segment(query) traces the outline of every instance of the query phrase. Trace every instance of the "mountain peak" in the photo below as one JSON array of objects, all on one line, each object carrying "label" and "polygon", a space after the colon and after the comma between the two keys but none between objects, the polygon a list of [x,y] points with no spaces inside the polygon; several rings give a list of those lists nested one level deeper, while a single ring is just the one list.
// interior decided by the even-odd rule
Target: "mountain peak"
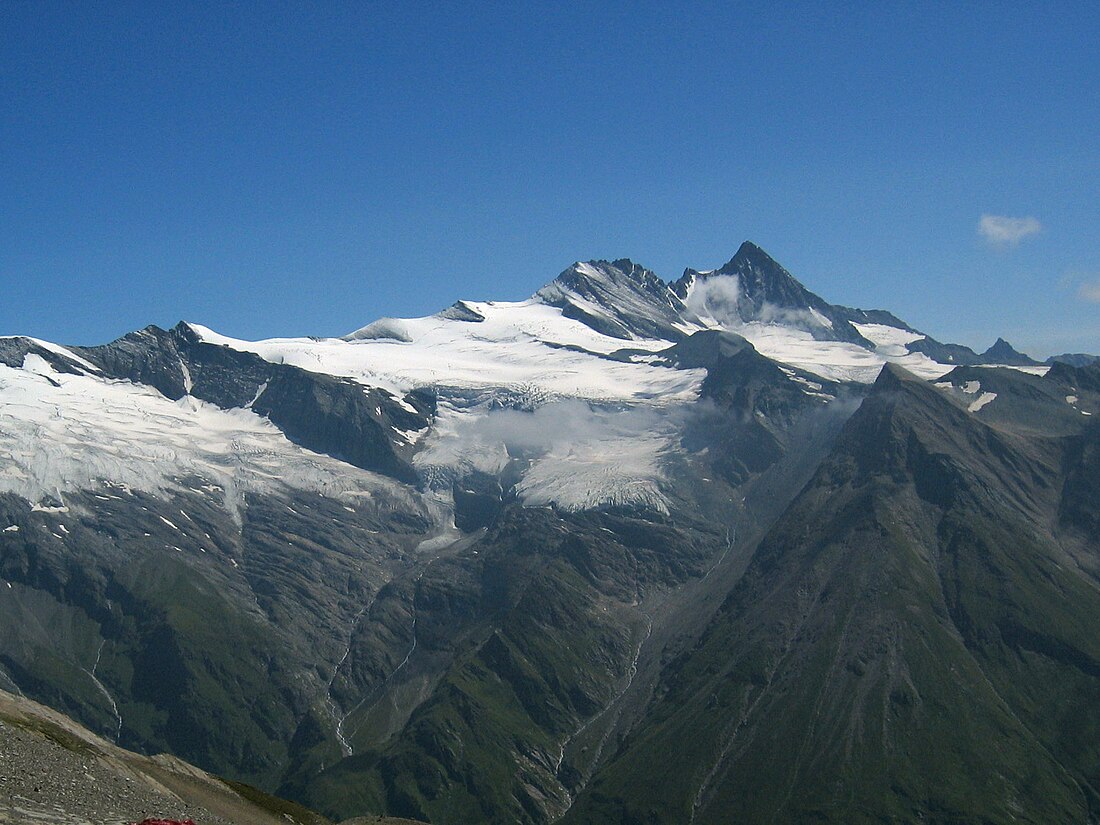
[{"label": "mountain peak", "polygon": [[1033,366],[1041,363],[1018,351],[1008,342],[1004,339],[999,337],[993,345],[983,353],[981,357],[984,362],[1013,366]]},{"label": "mountain peak", "polygon": [[921,381],[918,377],[914,375],[903,367],[893,362],[888,362],[883,365],[878,377],[874,383],[873,387],[877,389],[897,389],[906,382]]},{"label": "mountain peak", "polygon": [[[731,308],[740,321],[746,323],[754,322],[777,323],[802,329],[821,340],[841,340],[872,348],[849,321],[855,313],[843,307],[835,307],[808,289],[766,252],[751,241],[744,241],[730,260],[720,268],[711,272],[688,271],[671,289],[684,298],[704,285],[694,304],[708,304],[710,292],[718,292],[721,306],[716,308],[728,315]],[[736,278],[736,290],[707,286],[708,281],[714,281],[722,278]],[[705,315],[709,308],[704,306],[702,311]]]},{"label": "mountain peak", "polygon": [[738,277],[743,302],[747,303],[746,307],[755,317],[766,305],[786,309],[825,311],[829,306],[823,299],[808,290],[788,271],[763,250],[750,241],[744,241],[730,261],[712,274],[718,276],[725,275]]},{"label": "mountain peak", "polygon": [[[611,266],[619,270],[629,277],[638,280],[648,280],[650,276],[656,278],[657,276],[650,270],[628,258],[622,258],[610,262]],[[598,264],[606,264],[606,261],[597,261],[589,263]]]},{"label": "mountain peak", "polygon": [[613,261],[599,260],[575,263],[552,282],[535,293],[535,298],[546,304],[560,308],[566,317],[580,321],[603,334],[626,340],[637,337],[650,338],[654,337],[674,341],[682,340],[684,333],[678,327],[684,307],[681,301],[654,272],[626,258]]},{"label": "mountain peak", "polygon": [[714,271],[714,274],[720,274],[733,275],[753,271],[768,275],[773,278],[784,278],[795,280],[792,275],[764,250],[753,242],[746,240],[741,244],[732,258],[719,269]]},{"label": "mountain peak", "polygon": [[745,261],[783,268],[769,254],[760,247],[751,241],[747,240],[742,243],[733,257],[722,269],[733,266],[736,262]]},{"label": "mountain peak", "polygon": [[601,259],[576,262],[564,271],[552,282],[540,292],[555,285],[575,290],[590,291],[612,284],[633,284],[647,289],[664,288],[665,284],[654,272],[628,258],[624,258],[611,261]]}]

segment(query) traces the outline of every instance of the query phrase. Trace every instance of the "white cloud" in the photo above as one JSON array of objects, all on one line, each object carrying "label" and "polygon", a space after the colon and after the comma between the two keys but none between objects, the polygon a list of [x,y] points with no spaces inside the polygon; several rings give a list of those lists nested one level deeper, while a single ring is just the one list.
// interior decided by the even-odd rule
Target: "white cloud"
[{"label": "white cloud", "polygon": [[665,483],[664,456],[678,440],[689,410],[685,408],[662,409],[597,405],[569,399],[545,404],[529,412],[510,408],[488,410],[484,407],[460,410],[444,404],[425,448],[416,456],[416,465],[437,490],[475,471],[501,473],[513,457],[526,465],[522,479],[516,484],[516,491],[527,504],[539,506],[553,502],[568,510],[582,510],[607,505],[636,505],[668,513],[668,502],[663,491]]},{"label": "white cloud", "polygon": [[1094,303],[1100,303],[1100,280],[1082,283],[1079,288],[1078,293],[1079,297],[1086,301]]},{"label": "white cloud", "polygon": [[738,309],[740,298],[740,282],[736,276],[721,275],[708,278],[697,282],[687,301],[688,309],[700,316],[713,318],[726,326],[740,326],[742,322]]},{"label": "white cloud", "polygon": [[989,243],[1000,246],[1015,246],[1023,239],[1036,234],[1042,231],[1042,226],[1038,219],[1029,216],[1020,218],[983,214],[979,220],[978,231]]},{"label": "white cloud", "polygon": [[[741,293],[739,277],[723,275],[710,277],[697,282],[687,302],[688,309],[700,317],[713,319],[728,329],[739,329],[745,322],[741,316]],[[746,309],[753,312],[747,320],[770,324],[779,324],[801,328],[812,332],[832,325],[824,316],[815,315],[812,311],[783,307],[766,302],[754,309],[750,302]]]}]

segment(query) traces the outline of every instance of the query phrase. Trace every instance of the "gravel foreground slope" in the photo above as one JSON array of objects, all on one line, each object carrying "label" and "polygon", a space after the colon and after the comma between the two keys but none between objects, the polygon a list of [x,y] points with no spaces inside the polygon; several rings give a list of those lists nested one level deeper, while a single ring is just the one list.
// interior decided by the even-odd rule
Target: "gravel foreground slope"
[{"label": "gravel foreground slope", "polygon": [[[267,795],[248,786],[228,783],[170,755],[142,756],[118,747],[95,735],[62,714],[27,699],[0,691],[0,824],[9,825],[123,825],[150,817],[193,820],[198,825],[330,825],[329,820],[300,806]],[[404,820],[369,818],[365,821],[397,825]]]}]

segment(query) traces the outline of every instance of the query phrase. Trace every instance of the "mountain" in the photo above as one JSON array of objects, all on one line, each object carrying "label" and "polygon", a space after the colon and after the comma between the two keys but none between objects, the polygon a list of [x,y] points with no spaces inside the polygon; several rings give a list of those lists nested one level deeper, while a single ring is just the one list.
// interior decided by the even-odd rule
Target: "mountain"
[{"label": "mountain", "polygon": [[[666,668],[645,726],[626,742],[566,819],[578,822],[772,822],[974,821],[1085,822],[1097,817],[1100,654],[1094,632],[1100,617],[1096,533],[1087,530],[1098,499],[1091,466],[1100,433],[1092,421],[1083,427],[1059,396],[1083,377],[1067,374],[1053,388],[1034,376],[1004,373],[994,405],[1010,409],[993,424],[972,400],[980,390],[962,373],[935,387],[888,365],[811,480],[762,541],[747,571],[696,644]],[[1067,412],[1049,427],[1038,429],[1026,405],[1048,396],[1047,413]]]},{"label": "mountain", "polygon": [[27,337],[0,338],[0,683],[67,714],[114,744],[143,753],[163,753],[304,804],[334,820],[379,812],[434,823],[769,821],[1096,821],[1097,632],[1100,364],[1037,365],[1001,341],[984,354],[936,341],[888,312],[827,303],[747,241],[727,264],[668,282],[631,260],[577,262],[524,302],[460,301],[428,318],[381,318],[341,338],[231,339],[197,323],[139,330],[101,347],[67,347]]},{"label": "mountain", "polygon": [[980,356],[982,363],[1007,365],[1012,366],[1036,366],[1041,363],[1024,354],[1017,351],[1006,341],[1002,338],[998,338],[996,342]]},{"label": "mountain", "polygon": [[1083,367],[1100,360],[1100,356],[1080,353],[1066,353],[1048,358],[1046,363],[1049,365],[1060,362],[1064,363],[1077,367]]},{"label": "mountain", "polygon": [[629,340],[634,338],[680,340],[687,334],[684,328],[686,307],[677,295],[651,271],[627,259],[612,262],[598,261],[575,264],[537,292],[535,297],[545,304],[562,309],[563,317],[579,321],[607,336]]},{"label": "mountain", "polygon": [[885,324],[906,331],[911,329],[894,316],[882,311],[869,312],[830,305],[807,289],[786,270],[752,242],[744,242],[730,261],[718,270],[703,272],[689,269],[673,287],[674,291],[704,314],[727,323],[778,322],[806,330],[817,339],[845,341],[873,348],[873,344],[861,334],[853,322]]}]

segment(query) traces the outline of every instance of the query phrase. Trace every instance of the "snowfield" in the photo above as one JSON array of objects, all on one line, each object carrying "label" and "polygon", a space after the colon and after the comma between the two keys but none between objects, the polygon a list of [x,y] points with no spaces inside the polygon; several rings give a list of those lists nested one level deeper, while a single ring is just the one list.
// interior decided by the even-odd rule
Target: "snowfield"
[{"label": "snowfield", "polygon": [[[411,319],[383,318],[340,339],[284,338],[250,342],[224,336],[198,324],[188,324],[203,341],[257,354],[267,360],[352,379],[402,395],[415,388],[427,386],[468,390],[500,389],[530,391],[549,399],[578,398],[596,402],[630,401],[669,404],[693,400],[706,373],[701,370],[672,370],[652,367],[639,357],[624,362],[603,357],[622,350],[660,351],[675,343],[669,340],[637,338],[627,340],[604,335],[535,298],[520,302],[460,302],[485,318],[481,322],[457,320],[436,315]],[[877,346],[873,352],[851,343],[816,340],[809,331],[784,323],[779,313],[776,321],[744,323],[704,316],[680,326],[687,333],[707,329],[724,329],[744,336],[765,356],[834,381],[873,382],[886,361],[895,362],[925,379],[939,378],[953,368],[919,353],[908,353],[903,346],[925,336],[878,324],[856,325]],[[607,316],[607,310],[570,292],[570,300],[597,316]],[[538,295],[555,295],[563,290],[546,287]]]},{"label": "snowfield", "polygon": [[750,341],[760,353],[781,363],[797,367],[830,380],[846,382],[873,383],[886,362],[897,363],[922,378],[931,379],[940,378],[955,367],[936,362],[922,353],[906,353],[904,348],[895,344],[879,345],[874,352],[847,342],[815,340],[809,332],[777,324],[748,323],[733,330]]},{"label": "snowfield", "polygon": [[[439,315],[410,319],[383,318],[340,339],[287,338],[251,342],[225,337],[197,324],[189,325],[203,341],[254,353],[270,361],[348,378],[402,395],[417,387],[434,386],[440,393],[439,412],[430,433],[420,441],[415,463],[425,477],[442,485],[474,471],[496,475],[518,454],[528,462],[516,491],[524,502],[582,509],[611,504],[636,505],[665,511],[663,455],[676,444],[678,415],[669,411],[694,401],[706,374],[702,369],[680,370],[653,364],[648,356],[672,345],[670,340],[636,338],[628,340],[605,335],[541,302],[542,297],[560,297],[549,288],[523,302],[460,302],[484,321],[459,320]],[[881,345],[873,352],[849,343],[815,340],[809,332],[780,323],[727,324],[719,325],[745,337],[765,355],[831,380],[872,383],[887,360],[897,361],[923,377],[938,377],[952,369],[921,355],[906,354],[902,344],[922,336],[868,324],[869,339]],[[535,444],[516,444],[517,431],[537,429],[554,435]],[[607,309],[569,292],[569,299],[593,315],[607,315]],[[806,393],[820,395],[820,387],[792,377]],[[714,327],[718,323],[711,319],[686,327],[689,332]],[[637,351],[629,359],[607,357],[623,350]]]},{"label": "snowfield", "polygon": [[231,514],[241,506],[243,493],[250,490],[306,489],[334,496],[371,494],[410,498],[403,485],[292,444],[274,424],[247,409],[224,410],[187,396],[175,403],[153,389],[125,381],[57,373],[40,357],[29,353],[21,370],[0,364],[0,489],[37,503],[47,497],[63,502],[66,492],[110,486],[154,493],[182,485],[181,479],[193,476],[207,481],[206,493],[220,497]]},{"label": "snowfield", "polygon": [[657,351],[667,348],[671,342],[660,340],[624,340],[603,335],[577,321],[564,317],[559,309],[530,300],[521,303],[463,302],[486,318],[481,322],[454,320],[437,315],[413,319],[384,319],[393,337],[356,338],[363,329],[343,339],[290,338],[251,342],[228,338],[196,324],[189,325],[204,341],[258,354],[266,360],[353,379],[366,385],[382,387],[399,396],[423,386],[468,390],[510,389],[533,390],[549,398],[578,398],[594,401],[644,401],[661,404],[681,402],[694,398],[705,375],[702,370],[682,371],[602,358],[623,348]]}]

